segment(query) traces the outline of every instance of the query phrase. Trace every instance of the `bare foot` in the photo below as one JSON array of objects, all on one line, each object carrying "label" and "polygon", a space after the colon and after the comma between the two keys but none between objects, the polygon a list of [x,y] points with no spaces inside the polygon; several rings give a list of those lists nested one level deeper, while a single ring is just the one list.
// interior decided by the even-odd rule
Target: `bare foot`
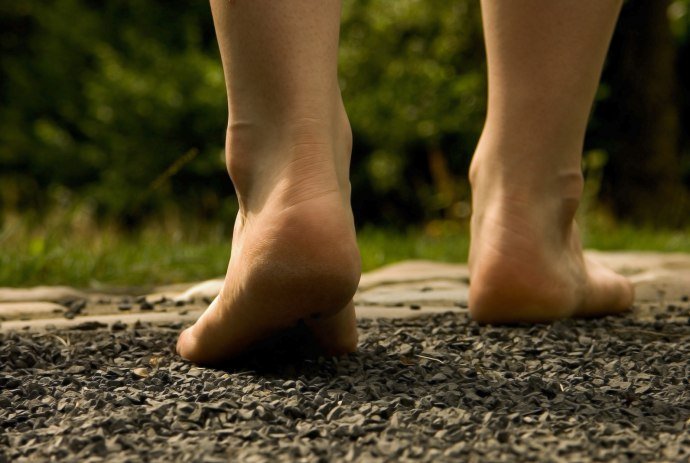
[{"label": "bare foot", "polygon": [[469,301],[470,313],[477,321],[487,323],[543,322],[572,317],[592,317],[618,313],[630,308],[634,296],[633,287],[625,278],[583,256],[579,233],[574,219],[582,188],[582,175],[578,172],[564,172],[556,178],[540,182],[544,184],[536,188],[529,185],[530,180],[518,174],[511,176],[502,175],[485,156],[478,155],[473,162],[471,178],[473,191],[472,239],[469,262],[471,277]]},{"label": "bare foot", "polygon": [[299,121],[279,135],[258,137],[249,136],[246,129],[228,135],[229,170],[240,199],[240,210],[236,220],[230,261],[222,291],[194,325],[181,333],[177,346],[178,353],[185,358],[199,364],[218,364],[237,356],[256,344],[302,321],[310,328],[319,344],[329,354],[341,354],[356,349],[357,333],[352,299],[360,278],[360,261],[350,203],[350,192],[348,176],[351,139],[349,125],[344,117],[336,129],[311,120]]}]

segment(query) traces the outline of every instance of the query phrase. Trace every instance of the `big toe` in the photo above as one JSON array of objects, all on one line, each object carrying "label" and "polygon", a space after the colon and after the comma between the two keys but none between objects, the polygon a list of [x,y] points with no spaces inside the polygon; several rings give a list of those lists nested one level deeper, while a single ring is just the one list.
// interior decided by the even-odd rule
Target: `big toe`
[{"label": "big toe", "polygon": [[229,360],[248,347],[251,342],[259,338],[259,329],[256,324],[252,325],[251,320],[244,320],[237,318],[228,318],[227,313],[220,309],[220,295],[209,306],[193,325],[180,333],[177,344],[177,352],[181,357],[194,363],[211,366]]},{"label": "big toe", "polygon": [[192,326],[182,331],[179,336],[177,341],[176,348],[178,355],[185,359],[196,363],[200,360],[198,353],[199,352],[197,339],[194,335]]}]

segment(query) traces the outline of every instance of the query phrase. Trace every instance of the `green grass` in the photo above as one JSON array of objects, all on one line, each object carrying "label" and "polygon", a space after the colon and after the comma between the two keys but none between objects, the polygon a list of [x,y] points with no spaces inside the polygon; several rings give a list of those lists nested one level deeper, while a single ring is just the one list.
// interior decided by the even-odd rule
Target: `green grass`
[{"label": "green grass", "polygon": [[[0,229],[0,286],[23,286],[65,284],[80,287],[125,286],[141,286],[207,279],[224,274],[230,251],[230,232],[222,227],[207,225],[185,226],[160,224],[148,226],[136,233],[124,233],[112,227],[57,225],[30,228],[17,221]],[[389,230],[365,228],[358,233],[364,271],[405,259],[427,259],[451,262],[466,262],[469,235],[465,226],[441,223],[407,230]],[[614,224],[602,220],[589,223],[585,235],[585,246],[605,250],[648,250],[668,252],[690,252],[690,231],[661,231]]]},{"label": "green grass", "polygon": [[[137,233],[127,234],[108,228],[80,232],[61,230],[44,231],[0,232],[0,286],[25,286],[62,284],[83,287],[116,286],[137,286],[207,279],[224,274],[230,253],[230,232],[207,226],[193,232],[171,233],[160,227],[148,227]],[[460,262],[466,260],[468,237],[466,232],[454,236],[448,235],[433,237],[418,230],[394,232],[368,228],[358,233],[364,271],[399,260],[418,258]]]}]

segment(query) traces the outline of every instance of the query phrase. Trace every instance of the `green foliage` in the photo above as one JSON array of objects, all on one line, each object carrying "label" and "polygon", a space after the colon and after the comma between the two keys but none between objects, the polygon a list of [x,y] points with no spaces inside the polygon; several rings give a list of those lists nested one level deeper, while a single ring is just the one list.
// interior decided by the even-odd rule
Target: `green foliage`
[{"label": "green foliage", "polygon": [[[142,1],[94,3],[81,0],[31,1],[2,6],[11,23],[22,26],[3,32],[4,43],[14,44],[0,62],[4,83],[0,97],[0,151],[2,196],[7,208],[20,207],[27,198],[40,203],[66,189],[86,198],[103,215],[136,218],[178,196],[203,205],[204,195],[230,192],[221,155],[226,115],[223,78],[212,33],[208,6],[185,2],[171,2],[165,5]],[[151,184],[166,168],[191,150],[200,152],[196,160],[184,169],[181,176],[154,190]],[[206,184],[207,190],[194,188]],[[27,36],[25,43],[17,37]]]},{"label": "green foliage", "polygon": [[[226,121],[226,103],[223,77],[209,8],[207,2],[124,0],[26,0],[0,3],[0,225],[7,214],[39,215],[53,208],[83,207],[100,220],[118,220],[132,226],[152,215],[184,214],[230,222],[237,205],[225,170],[222,153]],[[343,11],[340,56],[341,87],[355,135],[352,172],[353,200],[358,221],[400,227],[442,218],[465,221],[468,209],[467,167],[481,130],[486,102],[485,62],[478,2],[434,0],[345,0]],[[680,51],[688,55],[689,0],[673,0],[668,14]],[[609,118],[594,116],[595,133],[587,150],[607,149]],[[684,164],[678,167],[690,184],[690,139],[683,133]],[[690,113],[690,95],[685,85],[679,95],[685,121]],[[679,82],[689,75],[688,60],[679,59]],[[610,85],[603,85],[598,98],[608,101]]]},{"label": "green foliage", "polygon": [[357,133],[385,151],[401,154],[416,144],[437,145],[449,136],[465,140],[465,152],[472,152],[482,122],[485,106],[485,80],[478,6],[475,2],[449,2],[441,0],[402,0],[394,2],[383,0],[346,2],[343,16],[340,72],[344,98]]},{"label": "green foliage", "polygon": [[[200,280],[219,277],[225,273],[230,252],[232,226],[220,223],[187,221],[184,216],[168,216],[166,222],[148,220],[134,231],[124,230],[119,223],[96,223],[89,210],[82,207],[73,207],[66,211],[53,210],[39,225],[20,216],[10,216],[0,228],[0,286],[26,286],[46,284],[63,284],[96,288],[106,285],[147,285]],[[431,223],[425,230],[411,229],[397,231],[366,227],[359,232],[358,237],[365,271],[400,260],[416,258],[461,262],[466,260],[469,236],[466,228],[453,223]]]},{"label": "green foliage", "polygon": [[[208,4],[174,1],[163,4],[141,0],[94,2],[87,0],[29,0],[3,4],[0,40],[2,44],[0,102],[0,200],[5,212],[59,206],[65,201],[85,201],[100,218],[116,217],[135,223],[153,211],[179,208],[229,220],[236,203],[225,198],[232,192],[221,157],[226,116],[223,77]],[[443,150],[455,172],[464,172],[481,127],[485,94],[478,10],[474,2],[403,0],[396,2],[377,0],[345,3],[343,15],[341,59],[342,86],[357,140],[353,181],[360,199],[360,217],[372,221],[380,213],[369,206],[373,196],[390,220],[408,220],[407,211],[417,211],[421,219],[435,216],[421,213],[435,200],[425,154],[430,147]],[[162,183],[156,181],[173,163],[191,152],[199,154]],[[409,188],[410,181],[417,185],[416,192]]]},{"label": "green foliage", "polygon": [[[182,222],[180,218],[167,223],[149,222],[134,232],[125,232],[112,224],[97,226],[77,211],[66,219],[64,214],[55,213],[42,228],[20,220],[9,220],[0,232],[0,286],[27,286],[49,284],[62,284],[99,289],[105,286],[140,286],[194,281],[220,277],[225,272],[230,251],[230,227]],[[452,262],[466,262],[469,237],[467,229],[454,223],[431,223],[424,229],[395,230],[367,227],[359,231],[358,239],[365,271],[405,259],[423,259]],[[584,237],[587,247],[599,249],[623,249],[690,252],[689,230],[661,231],[616,224],[603,216],[588,216]]]},{"label": "green foliage", "polygon": [[686,43],[690,37],[690,0],[673,0],[669,6],[668,13],[671,29],[676,37],[682,43]]},{"label": "green foliage", "polygon": [[[450,198],[438,197],[445,193],[430,179],[428,152],[435,150],[442,154],[454,174],[463,179],[481,129],[485,107],[485,72],[478,3],[474,2],[449,2],[441,0],[369,0],[346,2],[343,13],[340,65],[341,86],[359,150],[354,153],[353,185],[355,190],[355,205],[359,216],[366,220],[384,214],[385,222],[396,221],[396,214],[385,213],[407,208],[407,214],[426,220],[436,217],[438,209],[452,206],[455,200],[467,200],[467,184],[458,179]],[[358,202],[357,191],[367,200],[375,196],[376,201]]]}]

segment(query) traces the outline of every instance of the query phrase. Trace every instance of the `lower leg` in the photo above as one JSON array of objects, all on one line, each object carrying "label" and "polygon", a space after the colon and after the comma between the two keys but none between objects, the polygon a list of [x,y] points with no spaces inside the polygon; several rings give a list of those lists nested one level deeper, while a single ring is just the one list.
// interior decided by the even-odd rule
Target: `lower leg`
[{"label": "lower leg", "polygon": [[632,287],[623,278],[584,259],[574,218],[582,192],[581,155],[587,121],[621,0],[529,0],[518,2],[497,2],[485,0],[482,4],[488,60],[489,100],[486,124],[472,163],[470,175],[473,192],[472,244],[470,251],[471,286],[470,311],[477,320],[492,322],[542,321],[578,315],[598,315],[622,311],[632,303]]},{"label": "lower leg", "polygon": [[269,0],[211,0],[227,85],[229,112],[226,151],[228,170],[235,186],[240,205],[233,236],[232,251],[224,286],[220,294],[193,327],[183,332],[178,342],[178,351],[183,357],[199,363],[218,363],[238,355],[259,341],[304,320],[325,350],[335,353],[354,350],[357,338],[352,298],[359,279],[360,265],[350,204],[349,169],[351,134],[341,99],[337,79],[337,53],[340,7],[339,1],[303,0],[276,2]]}]

